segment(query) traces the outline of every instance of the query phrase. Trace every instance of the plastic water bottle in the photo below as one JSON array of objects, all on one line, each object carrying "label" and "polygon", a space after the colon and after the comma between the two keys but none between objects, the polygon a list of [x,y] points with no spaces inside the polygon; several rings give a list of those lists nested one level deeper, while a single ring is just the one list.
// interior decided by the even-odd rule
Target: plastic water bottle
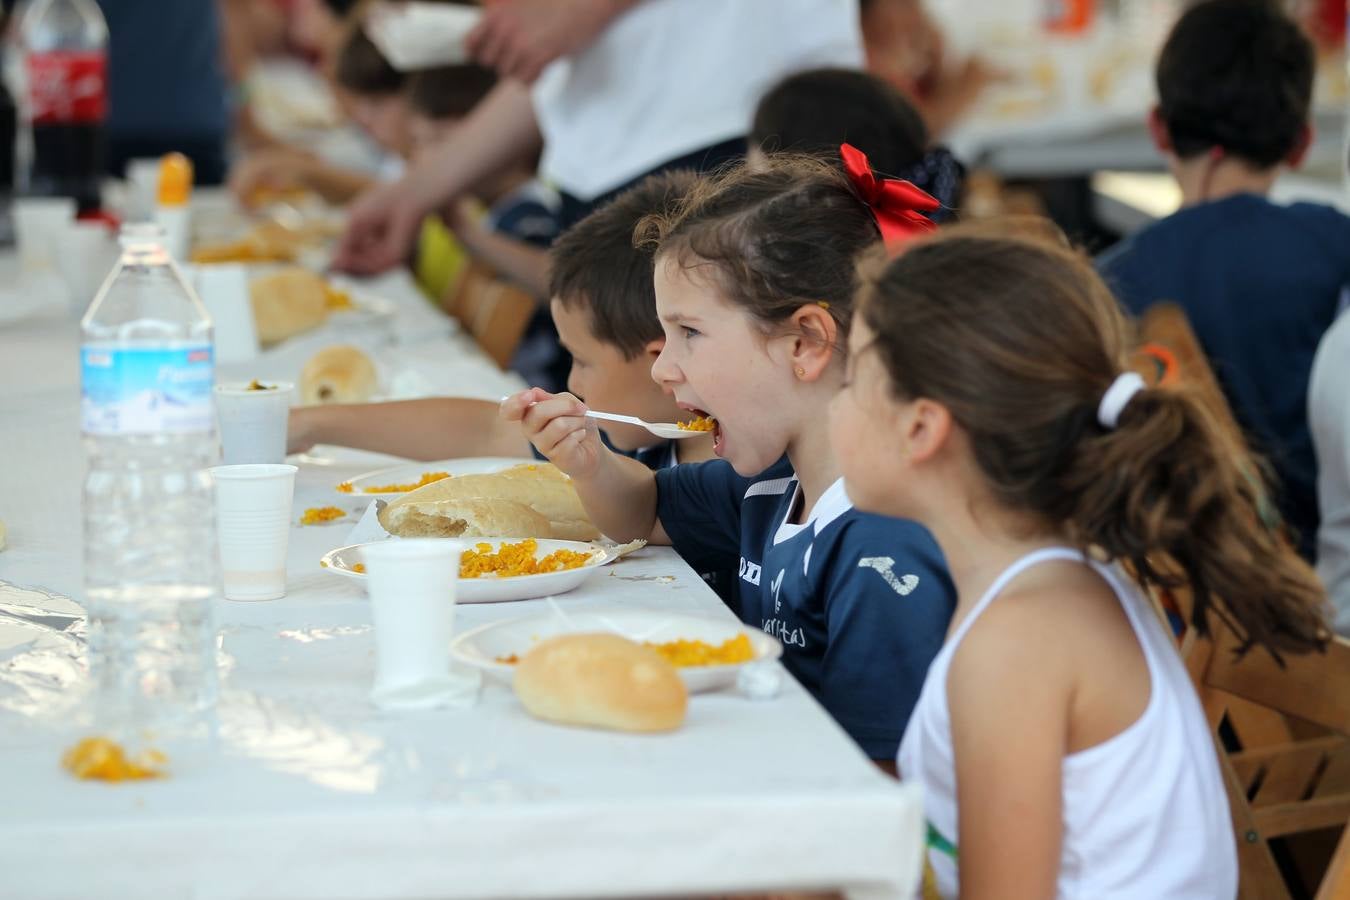
[{"label": "plastic water bottle", "polygon": [[89,618],[89,656],[98,724],[127,740],[165,741],[210,735],[216,687],[212,605],[218,589],[213,489],[208,470],[216,451],[212,397],[214,370],[211,322],[204,307],[164,249],[162,227],[139,223],[121,229],[122,255],[82,319],[82,424],[88,465],[84,491],[84,538],[86,605]]}]

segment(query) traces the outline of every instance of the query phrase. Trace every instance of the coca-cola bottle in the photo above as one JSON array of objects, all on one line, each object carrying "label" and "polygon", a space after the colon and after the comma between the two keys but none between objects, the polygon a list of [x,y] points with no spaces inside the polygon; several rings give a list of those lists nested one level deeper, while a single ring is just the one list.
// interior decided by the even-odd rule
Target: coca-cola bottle
[{"label": "coca-cola bottle", "polygon": [[82,213],[100,208],[99,186],[103,168],[103,129],[106,116],[106,72],[108,29],[95,0],[35,0],[21,19],[19,38],[27,84],[25,118],[31,132],[31,154],[24,187],[28,194],[44,196],[74,197]]}]

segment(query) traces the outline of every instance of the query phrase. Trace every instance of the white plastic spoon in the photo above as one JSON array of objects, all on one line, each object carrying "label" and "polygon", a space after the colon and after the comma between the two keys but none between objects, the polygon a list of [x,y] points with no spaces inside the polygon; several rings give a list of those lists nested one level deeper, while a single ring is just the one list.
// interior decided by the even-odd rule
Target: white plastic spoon
[{"label": "white plastic spoon", "polygon": [[643,427],[656,436],[667,439],[678,439],[708,435],[709,431],[690,430],[673,423],[650,423],[636,417],[588,410],[585,415],[592,418],[630,424]]}]

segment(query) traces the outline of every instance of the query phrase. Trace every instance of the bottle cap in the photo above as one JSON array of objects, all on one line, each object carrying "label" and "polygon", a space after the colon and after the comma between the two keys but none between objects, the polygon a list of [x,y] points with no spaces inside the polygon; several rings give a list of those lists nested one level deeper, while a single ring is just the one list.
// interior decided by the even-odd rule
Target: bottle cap
[{"label": "bottle cap", "polygon": [[161,245],[165,238],[165,230],[160,224],[149,222],[125,223],[120,230],[118,238],[121,245],[125,247],[152,245]]},{"label": "bottle cap", "polygon": [[191,161],[181,153],[173,152],[161,158],[158,189],[158,203],[162,206],[182,206],[187,204],[190,196],[193,182],[193,169]]}]

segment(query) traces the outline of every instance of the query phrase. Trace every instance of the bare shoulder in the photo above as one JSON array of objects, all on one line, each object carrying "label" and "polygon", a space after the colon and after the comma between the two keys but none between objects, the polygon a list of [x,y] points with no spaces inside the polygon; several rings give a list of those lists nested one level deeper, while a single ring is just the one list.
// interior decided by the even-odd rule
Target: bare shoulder
[{"label": "bare shoulder", "polygon": [[1084,659],[1093,652],[1093,645],[1123,626],[1128,637],[1129,625],[1111,586],[1089,566],[1067,561],[1044,563],[1016,578],[986,609],[968,631],[953,658],[950,685],[959,686],[971,679],[980,682],[984,691],[1001,684],[1024,689],[1028,678],[1042,679],[1041,684],[1071,684]]}]

